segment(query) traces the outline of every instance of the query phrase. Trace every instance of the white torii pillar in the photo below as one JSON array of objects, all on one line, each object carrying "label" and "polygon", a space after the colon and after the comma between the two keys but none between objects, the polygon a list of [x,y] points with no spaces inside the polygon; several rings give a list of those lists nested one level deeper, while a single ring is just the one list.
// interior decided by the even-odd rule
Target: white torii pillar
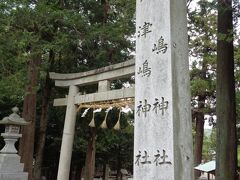
[{"label": "white torii pillar", "polygon": [[67,100],[67,108],[66,112],[65,119],[63,134],[61,148],[59,164],[57,179],[58,180],[67,180],[69,179],[70,167],[71,163],[72,151],[74,137],[76,118],[77,112],[77,108],[75,104],[75,96],[78,94],[79,90],[77,86],[72,85],[72,86],[69,87],[69,92]]}]

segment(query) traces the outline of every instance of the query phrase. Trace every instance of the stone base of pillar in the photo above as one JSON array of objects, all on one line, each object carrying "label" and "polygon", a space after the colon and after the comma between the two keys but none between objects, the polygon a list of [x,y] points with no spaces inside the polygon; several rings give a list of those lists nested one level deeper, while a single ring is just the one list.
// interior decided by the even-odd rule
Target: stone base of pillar
[{"label": "stone base of pillar", "polygon": [[0,179],[3,180],[27,180],[28,178],[28,173],[24,172],[23,171],[24,166],[23,163],[20,163],[20,156],[19,156],[16,154],[0,154]]},{"label": "stone base of pillar", "polygon": [[23,173],[25,172],[21,173],[0,173],[0,179],[3,180],[27,180],[28,178],[28,173]]}]

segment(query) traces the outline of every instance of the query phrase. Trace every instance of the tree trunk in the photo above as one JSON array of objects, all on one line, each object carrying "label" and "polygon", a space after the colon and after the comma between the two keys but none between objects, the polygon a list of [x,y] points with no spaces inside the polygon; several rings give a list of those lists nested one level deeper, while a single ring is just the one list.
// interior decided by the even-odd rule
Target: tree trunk
[{"label": "tree trunk", "polygon": [[[196,133],[195,137],[194,154],[194,165],[196,166],[200,164],[202,160],[202,150],[203,146],[204,130],[204,116],[203,112],[198,112],[196,118]],[[195,176],[195,180],[199,178],[201,174],[200,172],[195,170],[194,174]]]},{"label": "tree trunk", "polygon": [[81,180],[82,176],[82,174],[83,170],[82,172],[83,168],[82,166],[78,166],[77,173],[76,174],[76,178],[75,176],[76,180]]},{"label": "tree trunk", "polygon": [[[104,164],[103,173],[103,180],[109,180],[109,164],[107,163]],[[107,160],[106,162],[108,162]]]},{"label": "tree trunk", "polygon": [[34,180],[41,180],[41,174],[42,166],[43,154],[45,143],[46,132],[47,124],[47,112],[49,105],[50,89],[50,82],[47,82],[47,81],[51,81],[48,79],[47,78],[45,86],[44,89],[44,94],[42,98],[41,116],[40,121],[40,128],[38,134],[38,140],[36,146],[36,154],[34,170]]},{"label": "tree trunk", "polygon": [[87,153],[86,157],[85,166],[85,176],[84,180],[93,180],[94,176],[95,168],[95,161],[96,145],[96,129],[94,128],[90,128],[90,134],[91,136],[88,143]]},{"label": "tree trunk", "polygon": [[21,157],[21,162],[25,163],[24,164],[24,171],[26,171],[29,173],[28,180],[32,180],[33,161],[34,145],[35,126],[36,112],[36,97],[37,91],[36,93],[38,83],[38,79],[39,67],[41,61],[41,57],[35,57],[28,62],[28,78],[29,82],[26,86],[26,94],[24,98],[23,113],[23,117],[26,121],[31,122],[30,124],[25,127],[22,128],[22,137],[20,141],[20,144],[19,153]]},{"label": "tree trunk", "polygon": [[233,180],[237,179],[237,154],[236,131],[236,119],[235,90],[234,67],[233,44],[233,35],[232,12],[232,0],[218,0],[218,29],[217,52],[217,141],[216,174],[216,180]]},{"label": "tree trunk", "polygon": [[103,7],[103,24],[106,24],[107,23],[108,15],[110,8],[110,6],[108,0],[101,0],[101,3]]},{"label": "tree trunk", "polygon": [[[199,95],[198,104],[198,112],[196,114],[196,133],[195,137],[194,154],[194,165],[196,166],[200,164],[202,160],[202,151],[203,147],[204,129],[204,115],[203,111],[205,103],[205,95]],[[200,172],[195,170],[194,175],[196,180],[197,179],[201,174]],[[203,78],[205,78],[204,76]]]},{"label": "tree trunk", "polygon": [[[41,176],[42,166],[43,156],[45,144],[46,132],[47,128],[48,112],[50,98],[51,94],[51,90],[52,86],[51,85],[51,81],[49,77],[49,72],[47,72],[47,74],[44,86],[43,88],[42,99],[41,111],[40,124],[38,135],[38,140],[36,146],[36,151],[35,149],[36,155],[34,170],[34,180],[41,180]],[[50,51],[49,56],[50,67],[49,68],[51,71],[54,61],[54,55],[53,51]]]},{"label": "tree trunk", "polygon": [[117,171],[116,180],[120,180],[119,179],[121,180],[121,170],[122,166],[121,159],[121,148],[122,147],[118,146],[118,151],[117,166]]}]

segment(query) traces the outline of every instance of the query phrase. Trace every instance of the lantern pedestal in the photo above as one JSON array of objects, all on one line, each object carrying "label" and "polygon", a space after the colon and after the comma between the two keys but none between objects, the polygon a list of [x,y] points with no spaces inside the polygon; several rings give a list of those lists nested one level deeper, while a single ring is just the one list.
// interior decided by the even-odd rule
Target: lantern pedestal
[{"label": "lantern pedestal", "polygon": [[16,154],[18,152],[15,147],[15,142],[21,137],[23,136],[20,134],[15,134],[5,133],[1,133],[1,136],[4,138],[5,144],[4,148],[0,151],[0,153],[12,154]]},{"label": "lantern pedestal", "polygon": [[22,134],[13,134],[3,133],[1,134],[4,138],[5,144],[4,148],[0,151],[0,179],[3,180],[27,180],[28,178],[28,173],[24,172],[23,173],[24,164],[22,163],[20,163],[20,156],[16,154],[18,152],[17,151],[14,144],[16,144],[15,143],[21,135]]},{"label": "lantern pedestal", "polygon": [[1,133],[1,137],[2,135],[4,138],[5,144],[4,148],[0,151],[0,179],[3,180],[27,180],[28,178],[28,173],[24,172],[23,173],[24,164],[22,163],[20,163],[20,157],[17,153],[17,151],[15,147],[15,142],[23,135],[19,134],[12,133],[6,130],[5,133]]},{"label": "lantern pedestal", "polygon": [[28,123],[17,114],[18,110],[18,108],[12,108],[13,112],[9,117],[5,117],[4,119],[0,121],[0,124],[4,124],[5,126],[5,133],[1,133],[1,135],[4,139],[5,143],[5,145],[1,151],[0,152],[0,180],[28,180],[28,173],[24,172],[23,173],[24,168],[24,164],[20,162],[20,156],[16,153],[18,152],[15,147],[15,144],[18,139],[23,135],[19,134],[20,130],[20,126],[25,125]]},{"label": "lantern pedestal", "polygon": [[0,157],[0,179],[3,180],[27,180],[28,178],[28,173],[24,172],[23,173],[24,164],[22,163],[20,163],[20,156],[19,156],[16,154],[2,154],[1,152]]}]

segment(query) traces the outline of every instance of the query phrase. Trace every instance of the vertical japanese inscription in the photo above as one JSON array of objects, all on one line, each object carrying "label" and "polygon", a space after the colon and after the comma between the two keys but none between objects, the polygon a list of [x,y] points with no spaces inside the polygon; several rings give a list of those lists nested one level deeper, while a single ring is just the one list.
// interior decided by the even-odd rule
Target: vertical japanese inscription
[{"label": "vertical japanese inscription", "polygon": [[160,152],[161,151],[157,150],[157,154],[154,155],[155,159],[154,162],[156,166],[158,166],[160,158],[161,154],[160,156]]},{"label": "vertical japanese inscription", "polygon": [[144,112],[144,117],[147,117],[147,113],[151,110],[151,104],[149,104],[147,99],[145,99],[144,102],[144,104],[142,104],[142,101],[139,101],[139,105],[137,107],[137,112],[136,112],[138,116],[140,116],[142,112],[143,114]]},{"label": "vertical japanese inscription", "polygon": [[158,151],[157,149],[157,154],[154,154],[154,158],[151,158],[151,154],[150,156],[149,153],[145,150],[144,149],[144,154],[142,157],[141,151],[138,151],[138,155],[137,153],[136,158],[135,164],[138,166],[143,165],[150,165],[152,164],[156,166],[160,166],[165,164],[172,165],[171,161],[167,160],[168,159],[168,155],[166,154],[166,150],[163,149],[162,152],[162,156],[159,149]]},{"label": "vertical japanese inscription", "polygon": [[160,165],[167,164],[173,164],[171,162],[166,160],[168,157],[168,155],[166,155],[166,151],[164,149],[163,152],[163,156],[161,156],[162,161],[159,163]]},{"label": "vertical japanese inscription", "polygon": [[160,103],[158,98],[155,98],[155,102],[153,104],[149,104],[147,99],[144,99],[144,105],[142,101],[139,101],[139,105],[138,103],[137,108],[136,114],[139,116],[142,114],[140,113],[144,113],[144,117],[147,117],[147,113],[150,113],[150,110],[154,111],[156,115],[157,114],[159,113],[157,112],[161,112],[161,114],[163,117],[168,108],[169,102],[165,100],[164,96],[163,98],[162,96],[161,101]]},{"label": "vertical japanese inscription", "polygon": [[164,97],[161,98],[162,100],[160,103],[158,98],[155,98],[155,103],[153,104],[154,108],[153,106],[153,112],[154,110],[157,115],[158,111],[159,110],[160,110],[163,116],[164,114],[164,113],[168,108],[168,101],[166,101],[165,102]]},{"label": "vertical japanese inscription", "polygon": [[150,156],[148,155],[147,151],[144,151],[144,156],[142,156],[142,157],[144,161],[140,162],[144,165],[145,164],[151,164],[151,161],[148,160]]},{"label": "vertical japanese inscription", "polygon": [[136,158],[135,165],[136,163],[138,167],[140,164],[141,152],[140,150],[137,156],[136,154]]},{"label": "vertical japanese inscription", "polygon": [[151,68],[149,67],[148,60],[145,60],[143,64],[142,63],[142,67],[139,67],[138,70],[137,74],[142,74],[142,77],[147,76],[148,78],[151,74]]},{"label": "vertical japanese inscription", "polygon": [[168,48],[168,44],[164,42],[164,38],[161,36],[158,40],[156,44],[154,44],[154,46],[152,50],[154,52],[156,52],[156,54],[163,53],[163,54],[166,53],[166,52]]},{"label": "vertical japanese inscription", "polygon": [[135,122],[134,126],[135,130],[134,145],[134,179],[171,180],[177,179],[180,177],[185,180],[194,179],[189,171],[185,171],[186,167],[191,170],[191,161],[192,157],[190,148],[191,140],[188,134],[191,129],[187,102],[189,101],[189,94],[187,78],[187,38],[186,24],[187,20],[185,16],[186,4],[183,0],[152,0],[148,1],[144,0],[137,0],[136,21],[136,63],[135,76],[136,80],[135,109]]},{"label": "vertical japanese inscription", "polygon": [[144,22],[144,24],[143,25],[138,27],[139,31],[138,29],[138,38],[142,36],[145,38],[146,38],[147,34],[152,32],[151,28],[152,24],[149,22]]},{"label": "vertical japanese inscription", "polygon": [[[156,82],[156,79],[161,79],[160,74],[165,76],[166,72],[162,72],[158,74],[160,65],[160,61],[164,61],[162,59],[158,59],[154,54],[165,54],[168,50],[168,45],[166,41],[164,36],[160,36],[158,31],[161,23],[157,22],[155,18],[144,17],[141,22],[137,26],[137,43],[140,44],[141,49],[137,49],[137,57],[138,63],[136,63],[136,76],[139,81],[139,88],[146,89],[150,88],[153,92],[145,91],[148,93],[141,93],[136,99],[138,103],[136,106],[136,117],[140,117],[135,121],[142,124],[143,124],[139,132],[147,131],[146,136],[147,134],[146,140],[145,138],[140,140],[141,146],[136,148],[138,149],[135,155],[135,166],[141,169],[142,167],[149,168],[147,173],[143,173],[144,177],[148,180],[148,175],[155,171],[161,171],[160,174],[165,173],[163,170],[167,164],[167,166],[172,165],[171,160],[168,156],[167,152],[171,153],[172,151],[168,144],[164,149],[156,149],[160,139],[156,139],[154,136],[160,133],[157,131],[164,131],[164,127],[168,125],[169,121],[168,120],[169,113],[167,112],[169,107],[169,102],[166,97],[162,97],[165,92],[163,85],[166,85],[161,82]],[[144,0],[139,0],[141,8],[146,5],[142,3]],[[153,142],[150,149],[145,149],[145,147],[149,148],[149,140]],[[137,170],[137,176],[135,176],[140,178],[141,170]],[[152,82],[157,83],[157,86],[151,84],[145,82]],[[153,90],[153,86],[159,88]],[[153,137],[149,139],[148,135]],[[155,126],[153,127],[153,121]],[[151,129],[147,127],[152,127]]]}]

